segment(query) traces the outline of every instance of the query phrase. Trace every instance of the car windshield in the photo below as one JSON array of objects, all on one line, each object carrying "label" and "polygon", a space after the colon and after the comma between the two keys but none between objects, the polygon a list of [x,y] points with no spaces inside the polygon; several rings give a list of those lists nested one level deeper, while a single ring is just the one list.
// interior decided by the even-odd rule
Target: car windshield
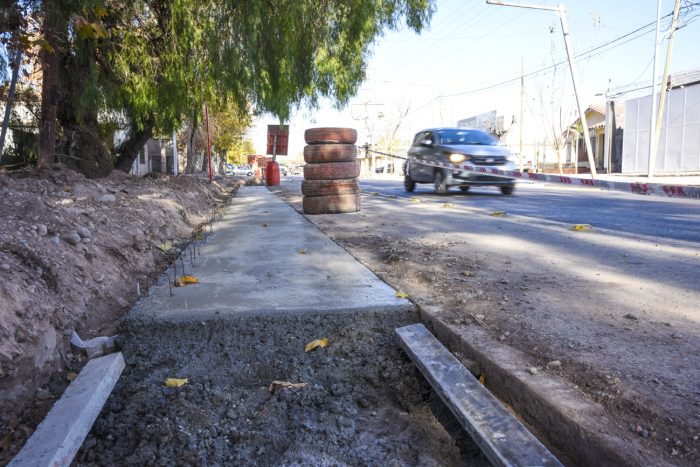
[{"label": "car windshield", "polygon": [[453,130],[440,130],[436,132],[437,136],[438,144],[445,145],[497,145],[498,143],[497,139],[491,135],[481,130],[462,130],[455,129]]}]

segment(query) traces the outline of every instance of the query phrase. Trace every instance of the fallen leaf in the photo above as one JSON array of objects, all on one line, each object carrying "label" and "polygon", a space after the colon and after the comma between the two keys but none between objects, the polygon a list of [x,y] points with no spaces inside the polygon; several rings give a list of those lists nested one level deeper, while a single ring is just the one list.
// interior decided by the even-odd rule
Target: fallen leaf
[{"label": "fallen leaf", "polygon": [[161,250],[165,252],[168,252],[171,248],[172,250],[173,245],[171,241],[166,241],[166,242],[159,244],[157,247]]},{"label": "fallen leaf", "polygon": [[455,207],[454,204],[450,203],[446,203],[441,206],[444,208],[453,208]]},{"label": "fallen leaf", "polygon": [[397,198],[397,195],[388,195],[388,198],[395,199]]},{"label": "fallen leaf", "polygon": [[373,196],[379,196],[379,193],[377,192],[370,192],[369,194]]},{"label": "fallen leaf", "polygon": [[280,389],[297,389],[306,387],[308,383],[292,383],[288,381],[279,381],[275,380],[270,384],[269,388],[269,392],[273,394]]},{"label": "fallen leaf", "polygon": [[298,253],[301,254],[306,254],[306,250],[304,249],[300,250],[298,250]]},{"label": "fallen leaf", "polygon": [[571,228],[571,230],[576,231],[588,231],[592,230],[592,227],[588,224],[574,224]]},{"label": "fallen leaf", "polygon": [[483,386],[485,382],[485,375],[483,372],[479,377],[479,381]]},{"label": "fallen leaf", "polygon": [[462,275],[468,277],[473,277],[474,275],[474,273],[470,271],[464,271],[463,270]]},{"label": "fallen leaf", "polygon": [[506,212],[504,211],[495,211],[490,214],[490,215],[494,217],[502,217],[506,215]]},{"label": "fallen leaf", "polygon": [[411,200],[412,203],[420,203],[421,201],[421,199],[419,198],[412,197]]},{"label": "fallen leaf", "polygon": [[398,298],[407,298],[408,296],[407,294],[399,290],[398,289],[395,293],[395,296]]},{"label": "fallen leaf", "polygon": [[317,339],[312,341],[307,344],[306,345],[304,351],[308,352],[315,349],[319,347],[324,347],[328,346],[330,342],[328,338],[320,338],[322,339]]},{"label": "fallen leaf", "polygon": [[196,284],[200,282],[196,277],[189,275],[185,275],[177,279],[175,284],[179,287],[183,287],[190,284]]},{"label": "fallen leaf", "polygon": [[264,224],[263,222],[262,227],[269,227],[269,224],[265,223]]},{"label": "fallen leaf", "polygon": [[165,381],[165,386],[168,387],[180,387],[186,384],[188,384],[188,379],[186,378],[181,379],[179,378],[167,378]]},{"label": "fallen leaf", "polygon": [[74,372],[68,372],[66,375],[67,380],[72,382],[73,381],[78,377],[78,374]]}]

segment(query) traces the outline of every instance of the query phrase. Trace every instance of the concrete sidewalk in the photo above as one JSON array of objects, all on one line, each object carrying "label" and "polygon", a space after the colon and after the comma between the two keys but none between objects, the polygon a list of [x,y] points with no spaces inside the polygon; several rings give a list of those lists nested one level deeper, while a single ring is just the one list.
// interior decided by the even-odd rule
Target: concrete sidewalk
[{"label": "concrete sidewalk", "polygon": [[[307,220],[265,187],[243,187],[226,211],[223,220],[214,224],[214,233],[203,246],[193,265],[189,265],[189,255],[185,255],[185,272],[198,278],[201,283],[172,289],[172,297],[167,284],[151,288],[149,297],[143,297],[131,311],[131,317],[161,320],[195,320],[275,314],[331,312],[336,313],[360,311],[403,311],[414,310],[410,301],[396,297],[395,290],[388,286]],[[178,260],[178,276],[183,274]]]}]

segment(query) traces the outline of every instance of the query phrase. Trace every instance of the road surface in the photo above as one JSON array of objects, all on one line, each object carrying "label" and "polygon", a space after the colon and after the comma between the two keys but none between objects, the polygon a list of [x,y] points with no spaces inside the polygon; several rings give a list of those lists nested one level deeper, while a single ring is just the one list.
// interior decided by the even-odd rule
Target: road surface
[{"label": "road surface", "polygon": [[577,188],[541,183],[520,183],[512,196],[503,196],[496,187],[485,187],[473,188],[466,194],[454,187],[447,196],[434,195],[432,184],[418,184],[414,193],[406,193],[401,180],[361,180],[362,191],[409,198],[418,197],[425,201],[445,202],[493,211],[504,211],[511,214],[559,222],[589,224],[595,228],[700,243],[700,200],[651,197],[609,190]]}]

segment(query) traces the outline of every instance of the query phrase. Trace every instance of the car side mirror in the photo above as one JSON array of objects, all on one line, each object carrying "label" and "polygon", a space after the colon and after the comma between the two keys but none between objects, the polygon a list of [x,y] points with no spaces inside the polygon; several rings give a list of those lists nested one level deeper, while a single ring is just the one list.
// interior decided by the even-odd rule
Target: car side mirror
[{"label": "car side mirror", "polygon": [[432,146],[433,143],[431,139],[424,139],[426,140],[422,140],[421,144],[425,146]]}]

